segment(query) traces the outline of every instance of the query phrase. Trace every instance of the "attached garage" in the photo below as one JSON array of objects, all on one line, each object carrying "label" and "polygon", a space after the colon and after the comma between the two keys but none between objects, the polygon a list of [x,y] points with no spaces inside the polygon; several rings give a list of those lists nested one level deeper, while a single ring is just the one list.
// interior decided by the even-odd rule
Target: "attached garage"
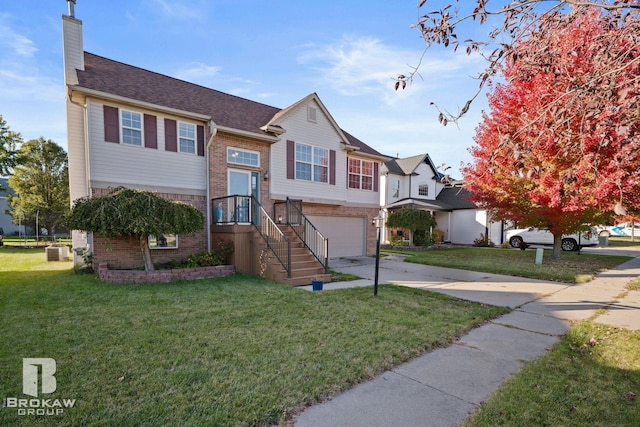
[{"label": "attached garage", "polygon": [[329,241],[329,257],[332,258],[350,256],[361,256],[366,255],[365,222],[365,217],[323,216],[308,215],[309,219],[313,224]]}]

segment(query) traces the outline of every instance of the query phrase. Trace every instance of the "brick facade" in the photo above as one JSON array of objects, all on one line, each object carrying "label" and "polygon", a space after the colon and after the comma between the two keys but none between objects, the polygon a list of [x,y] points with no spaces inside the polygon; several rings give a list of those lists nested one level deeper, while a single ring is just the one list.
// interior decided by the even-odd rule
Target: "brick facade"
[{"label": "brick facade", "polygon": [[[93,239],[93,257],[94,267],[105,262],[111,269],[123,269],[140,268],[144,265],[139,238],[135,237],[107,237],[94,234]],[[153,263],[165,263],[171,261],[184,261],[190,255],[194,253],[207,250],[207,243],[206,232],[208,228],[205,223],[205,228],[191,235],[178,235],[178,249],[151,249],[151,255]],[[206,222],[206,197],[195,195],[158,193],[159,196],[175,201],[179,201],[193,205],[202,212]],[[108,193],[110,189],[92,188],[92,197],[99,197]]]},{"label": "brick facade", "polygon": [[[264,179],[265,174],[269,172],[270,147],[269,143],[255,141],[245,138],[241,138],[222,133],[218,133],[215,137],[213,142],[209,150],[210,192],[212,199],[229,195],[228,190],[228,169],[233,169],[244,170],[252,172],[257,172],[259,176],[258,183],[260,195],[260,203],[269,214],[272,208],[271,202],[269,199],[269,181]],[[242,149],[258,152],[260,157],[260,167],[256,167],[227,163],[227,147]]]}]

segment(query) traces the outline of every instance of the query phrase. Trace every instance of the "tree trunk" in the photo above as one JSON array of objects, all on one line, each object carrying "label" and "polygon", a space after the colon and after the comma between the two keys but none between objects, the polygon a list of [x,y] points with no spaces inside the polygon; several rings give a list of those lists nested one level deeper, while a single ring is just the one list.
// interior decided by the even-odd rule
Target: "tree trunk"
[{"label": "tree trunk", "polygon": [[562,249],[562,234],[553,234],[554,237],[553,250],[551,258],[554,259],[559,259]]},{"label": "tree trunk", "polygon": [[148,243],[148,235],[140,235],[140,244],[144,263],[145,271],[154,271],[154,266],[151,259],[150,251]]}]

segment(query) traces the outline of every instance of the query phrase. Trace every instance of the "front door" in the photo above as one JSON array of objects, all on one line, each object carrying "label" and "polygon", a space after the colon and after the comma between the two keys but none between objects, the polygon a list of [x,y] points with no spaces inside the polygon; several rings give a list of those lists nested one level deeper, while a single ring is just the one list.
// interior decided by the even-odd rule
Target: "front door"
[{"label": "front door", "polygon": [[[256,172],[230,169],[228,173],[228,194],[234,196],[253,196],[259,202],[259,197],[258,180],[259,174]],[[251,212],[250,207],[251,205],[249,197],[237,197],[234,209],[235,215],[234,220],[237,222],[252,222],[255,212]]]}]

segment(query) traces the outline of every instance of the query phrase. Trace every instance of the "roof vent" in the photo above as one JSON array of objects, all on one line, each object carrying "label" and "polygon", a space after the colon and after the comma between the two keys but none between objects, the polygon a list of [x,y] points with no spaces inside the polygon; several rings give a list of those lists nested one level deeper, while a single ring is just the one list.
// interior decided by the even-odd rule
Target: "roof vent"
[{"label": "roof vent", "polygon": [[76,0],[67,0],[68,6],[68,11],[69,17],[75,18],[74,5],[75,7]]}]

